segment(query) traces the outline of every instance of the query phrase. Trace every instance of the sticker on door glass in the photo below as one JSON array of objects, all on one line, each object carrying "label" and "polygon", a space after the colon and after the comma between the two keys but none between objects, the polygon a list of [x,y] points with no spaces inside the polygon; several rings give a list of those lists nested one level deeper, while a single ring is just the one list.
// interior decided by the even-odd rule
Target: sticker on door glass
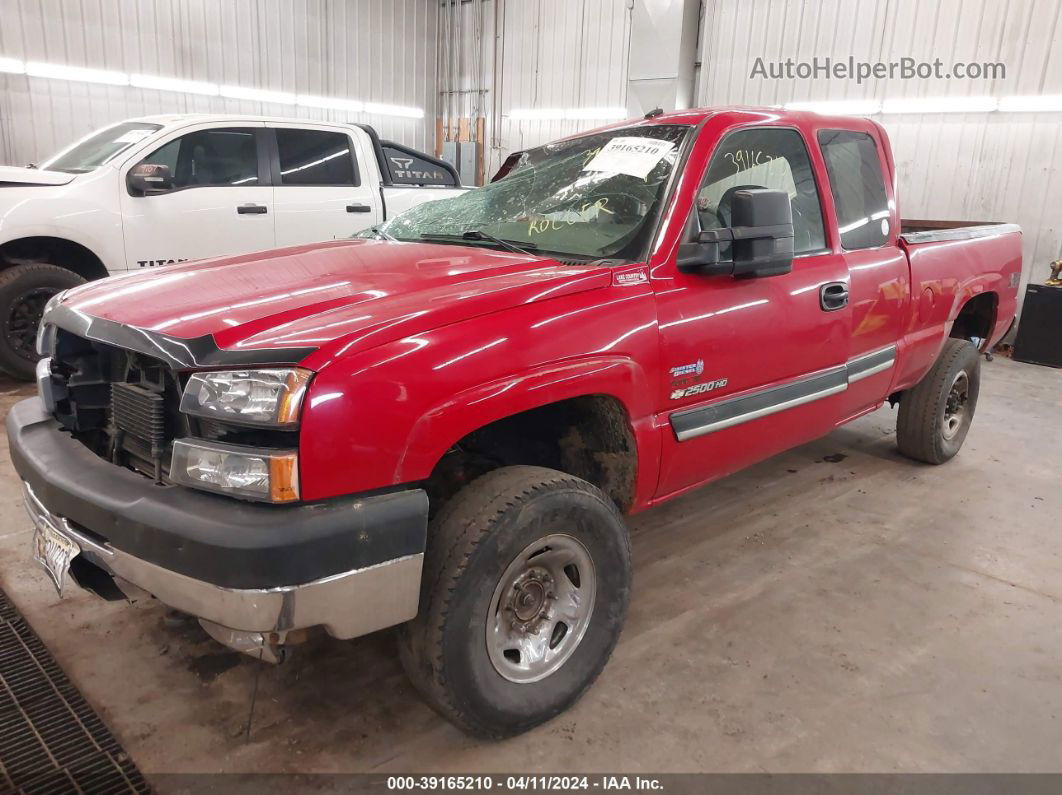
[{"label": "sticker on door glass", "polygon": [[147,129],[134,129],[126,132],[114,140],[114,143],[122,143],[131,144],[136,143],[152,134],[155,130]]},{"label": "sticker on door glass", "polygon": [[674,149],[674,143],[646,137],[627,136],[614,138],[607,144],[584,166],[583,171],[600,171],[628,175],[644,180],[655,166]]}]

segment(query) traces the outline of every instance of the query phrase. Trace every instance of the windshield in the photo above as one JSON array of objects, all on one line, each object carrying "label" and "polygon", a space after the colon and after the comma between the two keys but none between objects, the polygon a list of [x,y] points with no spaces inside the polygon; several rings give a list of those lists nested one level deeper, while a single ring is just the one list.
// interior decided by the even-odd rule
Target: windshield
[{"label": "windshield", "polygon": [[127,148],[161,129],[161,125],[142,122],[124,122],[99,131],[67,148],[41,164],[38,168],[71,173],[85,173],[93,170],[104,164]]},{"label": "windshield", "polygon": [[461,244],[514,248],[590,260],[604,258],[635,259],[641,256],[689,127],[677,125],[649,125],[599,133],[559,142],[524,152],[505,178],[455,197],[422,204],[367,232],[363,236],[387,236],[404,241],[439,240]]}]

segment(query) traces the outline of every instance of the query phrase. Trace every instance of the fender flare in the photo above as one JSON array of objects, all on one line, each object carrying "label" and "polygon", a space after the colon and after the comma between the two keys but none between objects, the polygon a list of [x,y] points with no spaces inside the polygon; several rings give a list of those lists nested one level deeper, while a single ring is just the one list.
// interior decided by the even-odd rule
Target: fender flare
[{"label": "fender flare", "polygon": [[968,302],[985,294],[993,294],[997,303],[997,309],[1000,295],[998,285],[1002,278],[999,274],[994,273],[977,276],[958,285],[954,293],[952,305],[949,310],[948,319],[949,329]]},{"label": "fender flare", "polygon": [[[426,479],[444,454],[469,433],[510,416],[564,400],[592,395],[599,395],[616,399],[627,412],[639,462],[636,475],[635,505],[645,498],[643,490],[655,486],[656,470],[641,463],[658,461],[660,441],[654,427],[651,397],[654,393],[654,387],[639,364],[626,356],[591,356],[584,358],[564,360],[500,378],[462,390],[425,412],[411,428],[402,457],[398,462],[395,482],[409,482]],[[446,436],[440,433],[440,420],[445,416]]]},{"label": "fender flare", "polygon": [[28,238],[50,238],[75,244],[85,249],[97,258],[109,275],[118,272],[122,272],[120,268],[113,267],[100,252],[105,248],[96,240],[88,240],[76,234],[70,234],[68,230],[58,228],[54,226],[37,224],[32,226],[17,226],[17,234],[0,234],[0,246]]}]

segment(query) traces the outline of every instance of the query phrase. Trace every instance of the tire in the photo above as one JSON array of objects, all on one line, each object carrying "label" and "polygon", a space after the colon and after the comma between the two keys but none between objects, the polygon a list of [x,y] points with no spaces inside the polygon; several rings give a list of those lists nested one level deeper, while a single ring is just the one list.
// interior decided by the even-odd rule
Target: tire
[{"label": "tire", "polygon": [[964,442],[975,412],[979,392],[980,358],[978,349],[968,340],[949,338],[937,360],[923,379],[914,387],[901,395],[897,426],[897,439],[900,452],[910,458],[932,464],[941,464],[953,458]]},{"label": "tire", "polygon": [[[427,702],[440,714],[473,736],[498,739],[521,733],[565,711],[589,688],[606,664],[619,637],[626,615],[631,583],[629,540],[624,520],[611,500],[589,482],[551,469],[517,465],[492,471],[469,484],[442,509],[430,527],[418,617],[398,629],[399,655],[408,676]],[[547,655],[536,661],[531,646],[535,643]],[[523,652],[504,646],[524,642]]]},{"label": "tire", "polygon": [[0,369],[13,377],[23,380],[33,380],[38,356],[35,349],[36,331],[45,303],[58,292],[85,283],[82,277],[60,266],[42,262],[29,262],[10,267],[0,273]]}]

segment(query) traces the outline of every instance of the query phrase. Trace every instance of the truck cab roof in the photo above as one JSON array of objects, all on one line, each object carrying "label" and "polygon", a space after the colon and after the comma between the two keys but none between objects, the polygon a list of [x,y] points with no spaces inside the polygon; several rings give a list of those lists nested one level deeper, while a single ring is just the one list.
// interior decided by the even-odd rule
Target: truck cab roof
[{"label": "truck cab roof", "polygon": [[787,110],[777,106],[754,106],[732,105],[685,109],[666,112],[647,118],[628,119],[609,126],[614,127],[677,124],[695,125],[717,116],[727,115],[733,122],[787,122],[791,123],[835,126],[846,129],[865,129],[876,126],[876,122],[868,118],[856,116],[826,115],[811,111],[795,110]]},{"label": "truck cab roof", "polygon": [[137,117],[126,120],[133,122],[141,122],[162,125],[166,127],[181,126],[205,122],[239,122],[299,124],[325,125],[349,127],[358,125],[347,122],[307,118],[245,114],[184,113],[186,114],[162,114]]}]

